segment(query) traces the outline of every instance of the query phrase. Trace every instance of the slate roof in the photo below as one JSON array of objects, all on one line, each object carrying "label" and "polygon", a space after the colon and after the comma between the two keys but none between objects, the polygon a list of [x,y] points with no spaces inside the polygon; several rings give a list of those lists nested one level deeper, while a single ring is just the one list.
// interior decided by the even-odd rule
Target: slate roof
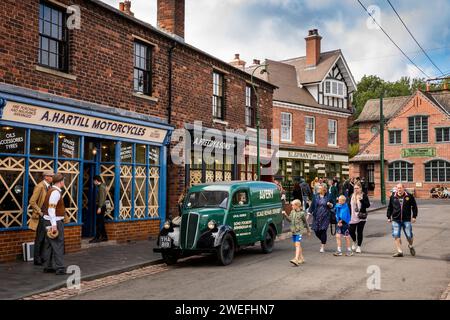
[{"label": "slate roof", "polygon": [[[366,103],[361,113],[357,119],[356,119],[355,123],[366,122],[379,121],[380,113],[380,99],[369,99]],[[389,120],[396,112],[402,108],[411,97],[412,96],[403,96],[399,97],[391,97],[383,99],[383,114],[386,120]]]}]

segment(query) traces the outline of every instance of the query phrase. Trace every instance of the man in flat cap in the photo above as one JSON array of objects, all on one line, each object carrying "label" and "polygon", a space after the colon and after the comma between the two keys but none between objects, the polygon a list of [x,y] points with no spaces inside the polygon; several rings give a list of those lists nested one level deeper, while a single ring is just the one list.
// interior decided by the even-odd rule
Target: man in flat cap
[{"label": "man in flat cap", "polygon": [[44,171],[43,174],[43,180],[34,187],[33,193],[29,201],[29,203],[32,209],[32,217],[29,224],[29,228],[36,231],[35,239],[34,244],[34,265],[42,265],[43,261],[43,251],[45,239],[45,235],[46,231],[44,225],[44,220],[42,211],[42,207],[44,203],[47,193],[50,189],[54,174],[52,171]]},{"label": "man in flat cap", "polygon": [[53,178],[53,186],[47,193],[42,210],[44,217],[44,224],[47,231],[58,232],[58,236],[50,238],[47,233],[45,237],[44,258],[45,256],[44,268],[44,272],[49,273],[54,272],[58,275],[65,275],[66,273],[63,260],[64,256],[64,223],[65,207],[62,195],[62,189],[64,186],[64,176],[61,174],[56,174]]}]

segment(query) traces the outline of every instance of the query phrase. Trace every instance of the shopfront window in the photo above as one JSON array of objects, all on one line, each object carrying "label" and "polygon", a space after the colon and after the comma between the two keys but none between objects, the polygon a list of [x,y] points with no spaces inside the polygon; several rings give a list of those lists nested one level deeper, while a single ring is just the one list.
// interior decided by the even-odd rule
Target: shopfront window
[{"label": "shopfront window", "polygon": [[30,136],[30,152],[32,155],[49,156],[54,156],[54,134],[50,132],[36,131],[32,130]]},{"label": "shopfront window", "polygon": [[25,129],[20,128],[16,128],[8,126],[2,126],[0,129],[0,153],[17,154],[25,154],[25,140],[26,138]]},{"label": "shopfront window", "polygon": [[59,157],[64,158],[79,158],[79,143],[80,139],[78,136],[63,134],[59,134],[58,155]]},{"label": "shopfront window", "polygon": [[0,157],[0,228],[6,228],[21,227],[23,214],[24,192],[25,162],[25,158],[11,157]]}]

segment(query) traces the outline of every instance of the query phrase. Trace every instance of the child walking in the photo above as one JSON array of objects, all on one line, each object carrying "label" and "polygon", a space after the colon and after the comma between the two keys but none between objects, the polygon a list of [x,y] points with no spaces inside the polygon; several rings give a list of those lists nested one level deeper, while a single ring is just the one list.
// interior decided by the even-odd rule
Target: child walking
[{"label": "child walking", "polygon": [[302,209],[302,205],[300,200],[297,199],[291,202],[292,209],[290,215],[287,215],[284,210],[283,213],[285,217],[291,224],[292,240],[294,244],[295,248],[295,257],[289,261],[297,267],[305,262],[303,255],[301,246],[302,236],[306,230],[309,237],[311,234],[311,230],[306,220],[306,214]]},{"label": "child walking", "polygon": [[352,256],[353,253],[350,242],[349,223],[351,219],[350,211],[347,203],[346,202],[346,197],[342,195],[338,199],[338,204],[336,204],[335,208],[337,225],[336,232],[337,250],[334,254],[334,256],[342,256],[343,254],[341,249],[342,245],[342,237],[344,237],[346,241],[347,251],[346,256]]}]

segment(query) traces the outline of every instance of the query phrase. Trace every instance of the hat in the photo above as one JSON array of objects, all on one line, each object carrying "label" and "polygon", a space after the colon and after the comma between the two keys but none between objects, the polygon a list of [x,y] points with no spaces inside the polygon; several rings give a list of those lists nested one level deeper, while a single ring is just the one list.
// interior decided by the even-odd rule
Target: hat
[{"label": "hat", "polygon": [[52,231],[52,230],[50,227],[47,232],[47,234],[48,238],[53,239],[57,238],[59,234],[58,230]]},{"label": "hat", "polygon": [[53,178],[53,184],[60,182],[64,180],[64,176],[63,175],[58,173],[59,174],[54,175]]},{"label": "hat", "polygon": [[55,175],[53,171],[49,170],[47,170],[43,172],[43,176],[53,176]]}]

